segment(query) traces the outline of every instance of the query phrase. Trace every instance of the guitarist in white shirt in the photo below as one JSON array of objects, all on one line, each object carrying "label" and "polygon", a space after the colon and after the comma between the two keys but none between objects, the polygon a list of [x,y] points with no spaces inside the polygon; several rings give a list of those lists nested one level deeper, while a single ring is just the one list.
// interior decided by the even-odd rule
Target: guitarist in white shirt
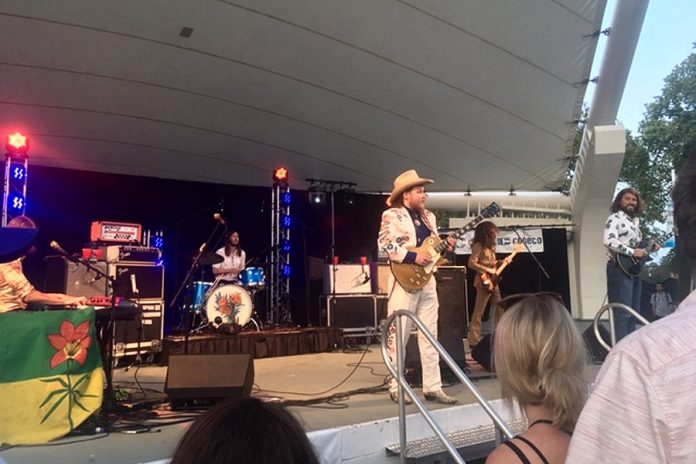
[{"label": "guitarist in white shirt", "polygon": [[[642,239],[638,215],[644,210],[644,203],[636,189],[632,188],[624,188],[616,196],[610,208],[611,213],[607,219],[603,235],[603,243],[608,251],[608,260],[606,268],[607,278],[608,303],[622,303],[640,312],[641,281],[640,276],[629,276],[622,270],[617,262],[616,254],[622,254],[640,258],[646,256],[648,252],[638,246]],[[615,312],[615,329],[617,342],[630,333],[635,330],[635,319],[628,312],[619,310]]]},{"label": "guitarist in white shirt", "polygon": [[[431,263],[433,258],[429,253],[408,251],[407,248],[420,246],[430,235],[437,235],[436,219],[433,213],[425,209],[426,198],[425,185],[433,183],[433,180],[420,177],[415,170],[409,170],[398,176],[394,182],[394,187],[387,202],[389,208],[383,212],[378,239],[378,247],[387,253],[391,261],[399,263],[410,263],[425,266]],[[438,304],[435,279],[431,279],[420,289],[408,293],[390,274],[388,285],[389,290],[388,313],[403,309],[413,312],[419,317],[430,332],[437,338]],[[418,341],[423,374],[423,393],[426,400],[447,404],[454,404],[457,400],[442,392],[438,353],[425,338],[419,336]],[[389,328],[390,334],[388,343],[391,362],[396,365],[395,325]],[[392,378],[389,387],[390,398],[398,403],[398,382]],[[409,335],[411,323],[410,318],[403,321],[403,342],[405,347]],[[453,248],[456,242],[454,238],[448,238],[448,245]],[[406,396],[406,402],[411,403],[410,399]]]}]

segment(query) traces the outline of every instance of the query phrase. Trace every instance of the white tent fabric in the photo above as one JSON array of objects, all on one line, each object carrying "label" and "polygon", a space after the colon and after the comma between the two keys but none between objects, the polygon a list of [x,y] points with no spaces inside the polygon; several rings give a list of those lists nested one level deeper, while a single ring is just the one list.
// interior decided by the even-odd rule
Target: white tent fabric
[{"label": "white tent fabric", "polygon": [[[606,0],[449,0],[436,2],[423,0],[153,0],[145,1],[73,0],[38,0],[29,2],[0,0],[0,73],[0,131],[22,130],[30,135],[32,164],[239,185],[270,185],[272,169],[282,164],[289,168],[294,188],[304,187],[306,177],[353,181],[361,191],[389,191],[394,176],[410,167],[435,180],[434,190],[496,189],[553,190],[562,182],[585,92]],[[183,27],[194,28],[190,38],[179,35]]]}]

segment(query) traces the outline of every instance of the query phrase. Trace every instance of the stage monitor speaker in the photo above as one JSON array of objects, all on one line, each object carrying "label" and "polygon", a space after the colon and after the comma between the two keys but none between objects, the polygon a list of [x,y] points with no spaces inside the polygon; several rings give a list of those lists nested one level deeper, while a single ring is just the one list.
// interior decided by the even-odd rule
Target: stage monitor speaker
[{"label": "stage monitor speaker", "polygon": [[168,367],[164,389],[170,400],[173,408],[202,406],[211,404],[225,398],[240,398],[249,397],[254,380],[254,367],[253,358],[248,354],[220,354],[216,355],[170,355],[168,362]]},{"label": "stage monitor speaker", "polygon": [[[600,344],[595,335],[593,325],[591,325],[583,332],[582,336],[589,353],[594,363],[603,363],[605,360],[608,353],[606,349]],[[604,325],[600,324],[599,329],[601,335],[604,340],[608,342],[610,341],[610,336],[609,332]]]},{"label": "stage monitor speaker", "polygon": [[467,328],[467,313],[468,309],[466,281],[466,267],[462,266],[441,266],[435,276],[437,283],[437,291],[439,303],[438,328],[438,333],[440,337],[457,337],[461,339],[466,338]]},{"label": "stage monitor speaker", "polygon": [[489,372],[493,372],[492,352],[493,352],[492,345],[492,338],[490,334],[486,334],[479,342],[471,351],[472,358],[482,366],[486,370]]}]

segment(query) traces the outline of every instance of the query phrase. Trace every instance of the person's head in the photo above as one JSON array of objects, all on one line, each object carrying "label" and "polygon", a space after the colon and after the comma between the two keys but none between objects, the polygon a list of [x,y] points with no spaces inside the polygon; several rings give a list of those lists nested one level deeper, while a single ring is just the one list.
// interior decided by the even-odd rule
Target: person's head
[{"label": "person's head", "polygon": [[662,292],[664,289],[663,285],[661,283],[657,283],[656,286],[656,291],[658,292]]},{"label": "person's head", "polygon": [[616,196],[612,204],[610,209],[613,214],[621,210],[631,217],[641,214],[645,208],[645,204],[637,190],[630,187],[621,190]]},{"label": "person's head", "polygon": [[679,246],[681,246],[692,261],[695,271],[696,269],[696,161],[696,150],[692,150],[686,161],[679,171],[677,176],[677,180],[672,193],[672,199],[674,207],[674,220],[679,236]]},{"label": "person's head", "polygon": [[391,207],[397,207],[406,206],[418,212],[422,212],[425,208],[425,204],[427,197],[425,186],[434,182],[430,179],[421,178],[415,170],[409,170],[399,175],[394,182],[394,187],[387,201],[387,205]]},{"label": "person's head", "polygon": [[588,388],[584,373],[588,358],[585,346],[568,311],[562,303],[559,295],[540,294],[527,296],[515,303],[506,310],[496,328],[494,346],[494,359],[496,371],[501,385],[503,396],[510,405],[514,398],[522,408],[532,405],[546,407],[555,426],[572,433],[587,396]]},{"label": "person's head", "polygon": [[27,216],[18,216],[13,218],[7,223],[7,227],[24,228],[29,228],[36,229],[37,227],[36,223],[32,219]]},{"label": "person's head", "polygon": [[182,437],[172,459],[170,464],[226,464],[230,463],[249,464],[284,463],[293,464],[318,464],[318,460],[304,431],[297,420],[281,405],[265,403],[253,398],[237,400],[227,400],[215,406],[199,417]]},{"label": "person's head", "polygon": [[228,235],[225,244],[225,252],[226,256],[230,256],[232,254],[233,250],[237,256],[241,256],[240,241],[240,236],[237,230],[231,230]]},{"label": "person's head", "polygon": [[479,243],[488,248],[495,248],[497,238],[499,234],[499,230],[497,226],[491,221],[482,222],[476,226],[473,239],[471,244]]}]

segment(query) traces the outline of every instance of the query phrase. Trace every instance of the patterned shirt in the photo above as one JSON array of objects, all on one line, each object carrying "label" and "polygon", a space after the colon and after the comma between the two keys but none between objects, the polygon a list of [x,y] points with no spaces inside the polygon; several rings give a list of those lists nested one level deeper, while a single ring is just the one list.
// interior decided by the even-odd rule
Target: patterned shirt
[{"label": "patterned shirt", "polygon": [[638,218],[632,218],[620,209],[619,211],[610,215],[606,222],[603,237],[603,244],[608,250],[608,255],[609,259],[613,260],[613,252],[632,256],[634,250],[639,244],[642,239],[642,232],[640,231]]},{"label": "patterned shirt", "polygon": [[0,313],[8,312],[14,310],[26,308],[27,304],[24,300],[34,289],[30,282],[26,279],[22,270],[22,262],[21,258],[11,262],[0,264]]},{"label": "patterned shirt", "polygon": [[693,463],[696,452],[696,403],[693,396],[696,383],[696,290],[687,297],[674,313],[637,331],[625,338],[611,351],[598,375],[593,392],[583,410],[573,433],[566,464],[626,463],[667,463],[682,464]]}]

